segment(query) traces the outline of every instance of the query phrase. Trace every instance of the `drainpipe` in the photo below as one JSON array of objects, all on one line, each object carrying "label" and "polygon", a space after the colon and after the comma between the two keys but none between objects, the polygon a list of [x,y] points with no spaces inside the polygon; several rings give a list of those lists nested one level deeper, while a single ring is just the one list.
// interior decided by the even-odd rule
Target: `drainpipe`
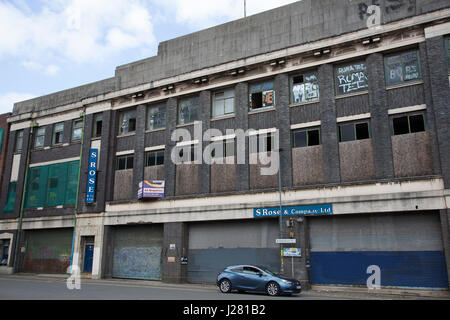
[{"label": "drainpipe", "polygon": [[18,223],[17,234],[14,253],[14,259],[13,272],[16,273],[18,269],[18,256],[19,246],[21,241],[21,237],[23,217],[24,206],[28,180],[28,176],[30,157],[31,152],[30,151],[33,142],[33,138],[34,128],[38,126],[37,122],[32,122],[29,136],[27,150],[25,171],[24,184],[22,194],[21,204]]},{"label": "drainpipe", "polygon": [[84,143],[85,122],[86,114],[86,108],[84,108],[82,112],[83,123],[82,128],[81,142],[80,151],[80,159],[78,173],[78,178],[77,189],[75,206],[74,213],[74,220],[73,235],[71,252],[70,265],[69,270],[71,271],[68,273],[72,274],[73,257],[74,253],[75,238],[76,234],[77,219],[78,209],[79,195],[79,191],[81,175],[82,160]]}]

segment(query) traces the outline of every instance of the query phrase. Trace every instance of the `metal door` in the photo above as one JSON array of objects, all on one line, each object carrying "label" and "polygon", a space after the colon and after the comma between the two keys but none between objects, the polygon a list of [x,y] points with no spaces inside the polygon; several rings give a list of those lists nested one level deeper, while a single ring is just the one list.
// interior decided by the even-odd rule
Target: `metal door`
[{"label": "metal door", "polygon": [[85,245],[84,256],[84,261],[83,272],[88,273],[92,273],[93,261],[94,249],[94,245],[92,244],[87,244]]},{"label": "metal door", "polygon": [[152,225],[150,226],[129,226],[117,227],[114,232],[113,277],[118,278],[153,280],[161,280],[161,256],[163,241],[163,225]]}]

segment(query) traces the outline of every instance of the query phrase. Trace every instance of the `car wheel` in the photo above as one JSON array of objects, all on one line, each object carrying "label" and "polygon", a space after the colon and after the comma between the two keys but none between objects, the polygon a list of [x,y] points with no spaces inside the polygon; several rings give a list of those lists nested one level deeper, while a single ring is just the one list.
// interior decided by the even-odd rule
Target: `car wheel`
[{"label": "car wheel", "polygon": [[228,279],[224,279],[220,281],[219,287],[221,292],[224,293],[230,293],[231,291],[231,283]]},{"label": "car wheel", "polygon": [[280,289],[279,285],[275,282],[269,282],[266,287],[266,293],[270,296],[276,296],[280,294]]}]

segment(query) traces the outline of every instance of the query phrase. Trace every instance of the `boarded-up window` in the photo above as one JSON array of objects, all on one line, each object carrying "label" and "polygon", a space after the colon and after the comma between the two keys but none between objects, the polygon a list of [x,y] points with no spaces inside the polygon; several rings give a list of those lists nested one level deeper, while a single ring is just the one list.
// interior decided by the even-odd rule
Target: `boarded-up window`
[{"label": "boarded-up window", "polygon": [[267,81],[250,85],[249,92],[249,105],[250,111],[256,110],[264,108],[270,108],[275,106],[275,96],[274,85],[273,81]]},{"label": "boarded-up window", "polygon": [[366,64],[361,61],[335,67],[335,87],[336,95],[350,94],[356,92],[364,91],[368,90],[368,78]]},{"label": "boarded-up window", "polygon": [[319,99],[319,88],[317,75],[316,71],[311,73],[308,73],[297,75],[291,77],[291,103],[302,103],[306,102],[315,101]]},{"label": "boarded-up window", "polygon": [[389,86],[411,81],[416,81],[422,79],[421,71],[419,54],[417,50],[413,50],[415,51],[411,51],[390,55],[385,57],[385,67],[386,85]]}]

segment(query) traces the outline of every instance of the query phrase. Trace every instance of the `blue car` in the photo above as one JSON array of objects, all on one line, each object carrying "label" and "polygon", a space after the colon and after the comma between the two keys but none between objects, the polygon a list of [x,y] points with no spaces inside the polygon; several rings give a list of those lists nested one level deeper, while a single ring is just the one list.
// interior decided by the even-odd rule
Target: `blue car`
[{"label": "blue car", "polygon": [[218,273],[217,279],[216,283],[222,293],[229,293],[233,290],[237,290],[238,292],[253,291],[257,291],[264,292],[271,296],[276,296],[282,294],[295,294],[301,292],[301,283],[297,280],[288,278],[278,275],[267,268],[259,266],[244,265],[228,266],[223,271]]}]

